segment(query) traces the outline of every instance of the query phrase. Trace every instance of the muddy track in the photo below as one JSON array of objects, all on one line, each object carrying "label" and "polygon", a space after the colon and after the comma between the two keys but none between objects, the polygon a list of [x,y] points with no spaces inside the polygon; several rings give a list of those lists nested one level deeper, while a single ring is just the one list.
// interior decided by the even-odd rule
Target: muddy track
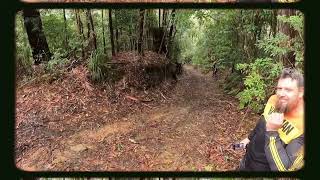
[{"label": "muddy track", "polygon": [[[106,121],[93,127],[79,130],[74,129],[69,133],[62,135],[57,134],[48,139],[40,140],[31,138],[23,153],[18,153],[17,160],[17,167],[26,170],[89,171],[188,171],[201,170],[222,171],[235,169],[243,152],[230,150],[230,144],[243,138],[254,125],[257,116],[248,112],[239,110],[237,102],[235,98],[224,94],[220,86],[222,82],[208,75],[204,75],[190,66],[185,66],[183,75],[179,77],[178,84],[172,89],[173,93],[170,97],[163,96],[165,102],[148,110],[125,115],[115,121]],[[101,122],[107,117],[99,116]]]}]

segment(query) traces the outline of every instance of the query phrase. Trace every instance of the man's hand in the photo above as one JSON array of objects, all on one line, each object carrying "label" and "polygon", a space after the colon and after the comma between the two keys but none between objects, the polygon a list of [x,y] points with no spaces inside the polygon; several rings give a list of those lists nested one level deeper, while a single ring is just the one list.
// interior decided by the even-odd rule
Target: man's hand
[{"label": "man's hand", "polygon": [[244,139],[239,143],[243,143],[245,147],[250,141],[248,138],[246,138]]},{"label": "man's hand", "polygon": [[282,124],[284,120],[284,114],[282,113],[273,113],[269,116],[268,116],[266,124],[266,131],[277,131],[280,127],[281,129]]}]

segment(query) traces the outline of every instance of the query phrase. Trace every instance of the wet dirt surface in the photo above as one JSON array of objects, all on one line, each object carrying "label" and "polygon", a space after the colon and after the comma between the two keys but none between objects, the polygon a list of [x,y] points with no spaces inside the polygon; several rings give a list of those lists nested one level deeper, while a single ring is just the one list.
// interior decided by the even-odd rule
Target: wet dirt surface
[{"label": "wet dirt surface", "polygon": [[[256,122],[259,116],[248,111],[238,109],[238,102],[234,97],[224,94],[221,86],[222,80],[218,78],[212,78],[211,74],[204,75],[191,66],[185,65],[183,73],[174,86],[166,86],[168,92],[154,90],[154,93],[160,98],[150,101],[138,101],[133,98],[132,94],[116,93],[112,95],[106,91],[93,86],[85,80],[85,69],[75,68],[65,80],[58,80],[51,84],[28,84],[17,88],[16,95],[16,164],[18,168],[29,171],[160,171],[226,171],[233,170],[237,167],[244,152],[231,150],[230,144],[243,139]],[[121,100],[113,103],[114,96]],[[145,98],[151,93],[145,92]]]}]

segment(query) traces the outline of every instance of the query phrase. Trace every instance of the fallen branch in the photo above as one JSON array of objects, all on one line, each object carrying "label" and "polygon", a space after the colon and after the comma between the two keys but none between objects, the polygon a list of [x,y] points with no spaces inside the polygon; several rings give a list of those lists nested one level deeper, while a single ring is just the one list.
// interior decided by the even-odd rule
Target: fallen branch
[{"label": "fallen branch", "polygon": [[37,79],[39,77],[36,77],[30,80],[25,82],[16,89],[19,89],[30,83],[31,83]]},{"label": "fallen branch", "polygon": [[129,138],[129,141],[135,144],[138,144],[138,142],[137,142],[133,139]]},{"label": "fallen branch", "polygon": [[132,100],[139,102],[140,102],[140,100],[132,96],[126,95],[125,97]]},{"label": "fallen branch", "polygon": [[150,102],[154,100],[152,99],[148,100],[144,99],[145,100],[141,100],[141,102]]},{"label": "fallen branch", "polygon": [[168,99],[163,95],[163,93],[161,91],[159,91],[161,96],[166,100]]},{"label": "fallen branch", "polygon": [[149,108],[153,108],[151,106],[144,103],[140,103],[143,105],[148,107]]},{"label": "fallen branch", "polygon": [[70,71],[73,67],[74,69],[75,65],[79,62],[79,59],[74,59],[76,60],[73,60],[67,68],[67,71]]},{"label": "fallen branch", "polygon": [[243,122],[248,112],[249,108],[248,106],[243,117],[241,121],[242,122]]},{"label": "fallen branch", "polygon": [[152,100],[139,99],[135,97],[127,95],[125,97],[132,100],[139,102],[150,102],[154,100],[150,99]]},{"label": "fallen branch", "polygon": [[153,108],[149,105],[144,103],[145,102],[149,102],[153,100],[141,100],[137,98],[132,96],[126,95],[125,97],[134,101],[139,102],[143,105],[148,107],[149,108]]}]

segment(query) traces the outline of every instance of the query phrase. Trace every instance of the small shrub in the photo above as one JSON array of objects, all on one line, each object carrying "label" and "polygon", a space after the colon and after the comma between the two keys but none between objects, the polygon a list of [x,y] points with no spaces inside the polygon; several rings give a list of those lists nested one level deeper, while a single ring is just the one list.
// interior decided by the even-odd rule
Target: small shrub
[{"label": "small shrub", "polygon": [[239,70],[246,75],[244,81],[245,89],[238,93],[236,97],[240,100],[239,108],[241,109],[248,106],[254,110],[254,111],[259,112],[263,109],[265,100],[273,93],[274,89],[269,87],[273,87],[276,82],[277,78],[281,71],[283,67],[281,63],[276,63],[270,58],[266,58],[262,59],[256,59],[255,62],[248,64],[245,63],[241,64],[237,64],[236,69]]},{"label": "small shrub", "polygon": [[107,62],[107,59],[104,53],[100,51],[96,51],[91,54],[91,55],[88,62],[88,68],[90,73],[91,79],[95,82],[100,82],[106,79],[109,67],[104,64]]},{"label": "small shrub", "polygon": [[22,47],[17,47],[16,60],[17,74],[20,75],[22,74],[27,75],[31,75],[32,73],[32,68],[33,60],[31,55],[31,51],[29,47],[25,47],[21,46]]},{"label": "small shrub", "polygon": [[51,73],[55,73],[59,71],[64,71],[66,64],[68,64],[69,60],[66,58],[62,58],[63,54],[57,51],[57,52],[54,53],[51,59],[46,65],[46,72]]}]

